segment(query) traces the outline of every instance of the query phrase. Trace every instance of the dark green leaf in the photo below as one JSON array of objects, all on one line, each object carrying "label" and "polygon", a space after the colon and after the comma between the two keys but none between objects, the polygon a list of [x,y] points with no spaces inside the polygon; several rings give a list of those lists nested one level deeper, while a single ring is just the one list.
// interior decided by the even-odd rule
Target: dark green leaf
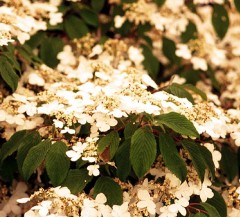
[{"label": "dark green leaf", "polygon": [[209,198],[207,201],[207,203],[211,205],[216,208],[221,217],[226,217],[227,215],[227,207],[225,202],[223,198],[218,192],[213,189],[212,190],[214,194],[214,197],[213,198]]},{"label": "dark green leaf", "polygon": [[201,212],[198,213],[192,216],[195,217],[207,217],[207,215]]},{"label": "dark green leaf", "polygon": [[26,180],[28,180],[32,173],[38,168],[45,158],[46,155],[51,146],[51,141],[47,139],[47,140],[41,142],[35,146],[31,148],[27,154],[25,159],[23,163],[22,169],[23,177]]},{"label": "dark green leaf", "polygon": [[152,51],[148,46],[144,45],[142,45],[143,52],[144,58],[143,64],[145,68],[148,72],[150,76],[154,79],[156,79],[156,77],[157,77],[160,65],[158,59],[153,55]]},{"label": "dark green leaf", "polygon": [[15,157],[16,156],[9,156],[11,157],[7,157],[3,162],[1,167],[0,168],[1,180],[6,181],[4,182],[9,182],[11,183],[13,181],[15,173],[16,173],[17,169],[18,169],[17,164]]},{"label": "dark green leaf", "polygon": [[215,3],[213,7],[212,22],[213,26],[215,31],[219,37],[219,38],[223,39],[226,34],[228,30],[229,24],[229,20],[228,13],[224,6],[222,5],[216,4]]},{"label": "dark green leaf", "polygon": [[162,50],[164,55],[168,58],[171,63],[175,64],[179,64],[180,63],[180,59],[177,55],[176,57],[175,50],[176,52],[176,46],[175,42],[170,39],[169,39],[165,37],[164,36],[162,43]]},{"label": "dark green leaf", "polygon": [[137,124],[134,124],[130,122],[130,123],[127,124],[124,130],[124,138],[127,139],[131,138],[135,131],[137,130],[138,126]]},{"label": "dark green leaf", "polygon": [[236,8],[239,13],[240,11],[240,1],[238,0],[234,0],[234,3]]},{"label": "dark green leaf", "polygon": [[106,196],[107,200],[107,204],[111,206],[116,205],[121,205],[123,202],[123,193],[120,186],[111,178],[110,177],[102,176],[96,181],[93,192],[94,198],[100,193],[102,193]]},{"label": "dark green leaf", "polygon": [[96,12],[90,9],[85,8],[80,11],[80,15],[85,22],[90,25],[96,27],[98,26],[98,16]]},{"label": "dark green leaf", "polygon": [[213,206],[207,203],[200,203],[200,207],[201,206],[207,211],[209,216],[212,217],[221,217],[216,208]]},{"label": "dark green leaf", "polygon": [[26,41],[26,44],[32,48],[33,49],[39,46],[42,42],[46,36],[46,32],[42,31],[40,31],[38,32],[32,36],[31,36],[30,40]]},{"label": "dark green leaf", "polygon": [[130,155],[130,150],[131,140],[129,139],[125,141],[124,142],[119,148],[117,151],[115,156],[117,169],[117,176],[121,179],[119,180],[125,181],[131,170]]},{"label": "dark green leaf", "polygon": [[199,135],[195,127],[194,126],[185,116],[175,112],[169,112],[171,113],[163,114],[159,115],[154,117],[154,118],[156,125],[163,124],[170,128],[176,132],[187,136],[199,137]]},{"label": "dark green leaf", "polygon": [[[224,174],[225,174],[230,182],[232,182],[235,177],[237,176],[238,172],[238,165],[237,154],[232,151],[230,147],[226,146],[223,146],[221,150],[222,157],[220,163],[220,167],[223,173]],[[230,162],[232,163],[229,163]]]},{"label": "dark green leaf", "polygon": [[173,83],[173,84],[169,86],[166,90],[168,92],[174,95],[179,97],[180,98],[187,98],[189,102],[190,101],[191,103],[195,103],[194,102],[192,95],[187,91],[186,91],[182,85],[175,83]]},{"label": "dark green leaf", "polygon": [[65,180],[62,184],[62,186],[65,186],[69,188],[72,194],[76,194],[82,192],[82,191],[89,182],[91,181],[92,177],[88,175],[88,170],[86,169],[70,169]]},{"label": "dark green leaf", "polygon": [[4,159],[11,155],[16,151],[23,140],[24,136],[28,133],[27,132],[26,130],[21,130],[23,131],[19,131],[12,135],[10,139],[6,142],[3,145],[0,152],[0,161],[1,163],[5,160]]},{"label": "dark green leaf", "polygon": [[160,7],[164,4],[166,0],[154,0],[156,4]]},{"label": "dark green leaf", "polygon": [[197,30],[196,26],[193,22],[189,21],[188,25],[185,31],[185,32],[182,33],[181,38],[183,43],[187,43],[188,41],[197,37]]},{"label": "dark green leaf", "polygon": [[159,143],[161,154],[163,158],[165,164],[168,169],[174,174],[183,182],[186,178],[187,173],[187,169],[185,161],[181,158],[178,152],[174,141],[171,136],[170,136],[167,134],[160,134],[159,139]]},{"label": "dark green leaf", "polygon": [[92,7],[97,13],[101,11],[105,3],[105,0],[91,0],[91,5]]},{"label": "dark green leaf", "polygon": [[98,153],[101,154],[105,151],[106,148],[110,147],[110,161],[113,158],[116,152],[119,145],[120,138],[119,137],[118,133],[116,131],[112,131],[101,139],[100,140],[98,144]]},{"label": "dark green leaf", "polygon": [[186,89],[188,89],[192,91],[200,96],[202,96],[200,97],[204,100],[207,100],[207,95],[202,91],[195,86],[194,86],[191,84],[183,84],[185,85],[181,85]]},{"label": "dark green leaf", "polygon": [[64,46],[63,42],[60,38],[56,37],[50,37],[45,39],[44,39],[41,45],[40,50],[40,57],[46,65],[53,68],[56,67],[59,62],[59,61],[57,58],[57,54],[61,51],[63,50],[63,46]]},{"label": "dark green leaf", "polygon": [[211,174],[212,177],[215,178],[215,166],[213,161],[212,154],[205,146],[199,146],[200,151],[202,156],[204,160],[205,165],[209,170]]},{"label": "dark green leaf", "polygon": [[1,56],[0,59],[0,74],[3,79],[12,90],[13,91],[15,91],[18,85],[19,76],[16,73],[12,65],[9,61],[7,57],[3,56]]},{"label": "dark green leaf", "polygon": [[47,173],[50,179],[51,183],[55,186],[57,186],[61,184],[67,176],[70,165],[70,161],[68,157],[66,155],[66,151],[68,150],[65,143],[64,143],[60,141],[53,144],[52,144],[46,156],[46,167]]},{"label": "dark green leaf", "polygon": [[208,66],[208,70],[207,73],[211,81],[214,88],[219,91],[220,89],[220,85],[218,81],[215,76],[216,73]]},{"label": "dark green leaf", "polygon": [[184,148],[189,154],[191,158],[193,165],[196,170],[201,181],[202,182],[203,182],[205,173],[206,166],[200,150],[200,145],[192,141],[184,140],[183,139],[182,144]]},{"label": "dark green leaf", "polygon": [[41,138],[40,134],[36,131],[34,131],[29,133],[22,139],[17,151],[17,159],[18,169],[21,174],[22,174],[22,170],[23,164],[27,154],[31,148],[35,146],[36,145],[41,142]]},{"label": "dark green leaf", "polygon": [[154,136],[146,126],[145,128],[141,128],[137,130],[136,130],[131,139],[130,158],[132,166],[134,171],[138,177],[142,177],[150,168],[154,161],[156,156],[156,141]]},{"label": "dark green leaf", "polygon": [[194,85],[202,78],[200,77],[201,71],[199,70],[195,70],[191,69],[193,70],[185,70],[182,72],[181,73],[181,77],[184,77],[186,79],[186,83],[190,83]]},{"label": "dark green leaf", "polygon": [[79,17],[72,15],[67,17],[66,17],[64,21],[64,27],[66,32],[70,39],[79,38],[80,38],[86,35],[89,31],[89,30],[85,23]]}]

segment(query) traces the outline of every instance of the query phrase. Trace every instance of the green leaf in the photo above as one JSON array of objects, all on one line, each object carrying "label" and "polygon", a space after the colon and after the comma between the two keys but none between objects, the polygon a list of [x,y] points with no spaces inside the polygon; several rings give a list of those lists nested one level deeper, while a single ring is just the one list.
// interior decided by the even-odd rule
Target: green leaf
[{"label": "green leaf", "polygon": [[117,176],[121,179],[119,180],[125,181],[129,174],[131,170],[130,154],[130,150],[131,140],[129,139],[125,141],[124,141],[122,145],[119,148],[116,153],[115,158],[117,169]]},{"label": "green leaf", "polygon": [[162,46],[162,50],[164,55],[168,58],[170,62],[174,64],[178,64],[180,63],[180,59],[175,53],[176,49],[176,45],[174,41],[165,37],[163,37]]},{"label": "green leaf", "polygon": [[198,213],[192,216],[195,217],[207,217],[207,215],[201,212]]},{"label": "green leaf", "polygon": [[41,142],[41,138],[40,134],[36,131],[34,131],[27,134],[26,135],[21,141],[21,143],[18,148],[17,151],[17,155],[16,160],[17,158],[18,169],[21,175],[22,173],[22,169],[24,161],[29,150],[36,145]]},{"label": "green leaf", "polygon": [[10,184],[13,180],[16,172],[18,168],[17,167],[17,163],[15,157],[15,156],[11,155],[13,156],[7,157],[8,158],[3,161],[3,162],[0,168],[1,180],[3,180],[5,182],[10,182]]},{"label": "green leaf", "polygon": [[206,71],[208,76],[209,76],[210,79],[214,88],[219,91],[220,89],[220,85],[217,79],[216,78],[215,74],[216,74],[208,65],[208,71]]},{"label": "green leaf", "polygon": [[105,3],[105,0],[91,0],[91,5],[94,10],[98,13],[101,11]]},{"label": "green leaf", "polygon": [[136,130],[131,139],[130,156],[131,163],[134,171],[139,178],[143,176],[150,168],[154,161],[156,156],[156,141],[154,135],[149,130],[146,126],[145,128],[141,128],[137,130]]},{"label": "green leaf", "polygon": [[203,100],[207,100],[207,95],[202,91],[195,86],[191,84],[183,84],[182,86],[186,89],[190,90],[199,95]]},{"label": "green leaf", "polygon": [[207,203],[200,203],[200,207],[201,206],[207,211],[209,216],[212,217],[221,217],[216,208],[213,206]]},{"label": "green leaf", "polygon": [[164,4],[166,0],[154,0],[156,4],[160,7]]},{"label": "green leaf", "polygon": [[160,65],[160,64],[157,58],[153,55],[152,50],[152,49],[145,45],[140,46],[142,47],[143,51],[144,59],[143,63],[144,67],[148,72],[150,76],[154,79],[158,78],[157,77]]},{"label": "green leaf", "polygon": [[57,60],[57,55],[61,50],[62,52],[64,44],[63,42],[60,38],[56,37],[51,37],[44,39],[41,45],[40,50],[40,57],[46,65],[53,68],[56,67],[59,62],[58,58]]},{"label": "green leaf", "polygon": [[227,215],[227,206],[223,198],[218,192],[213,189],[212,190],[214,194],[214,197],[213,198],[209,198],[207,201],[207,203],[211,205],[216,208],[221,217],[226,217]]},{"label": "green leaf", "polygon": [[42,42],[46,36],[46,32],[42,31],[40,31],[38,32],[32,36],[31,37],[27,42],[26,40],[26,44],[32,48],[33,49],[39,46]]},{"label": "green leaf", "polygon": [[92,179],[92,177],[88,175],[88,170],[86,169],[70,169],[68,173],[66,178],[62,184],[62,186],[65,186],[69,188],[72,194],[76,194],[82,192],[82,191],[85,187]]},{"label": "green leaf", "polygon": [[106,148],[110,147],[110,161],[113,158],[116,152],[119,145],[120,138],[119,137],[118,133],[115,131],[113,131],[111,132],[102,138],[100,140],[98,144],[98,153],[101,154],[105,151]]},{"label": "green leaf", "polygon": [[183,43],[187,43],[188,41],[197,37],[197,30],[196,26],[193,22],[189,21],[188,26],[186,28],[185,32],[182,33],[181,38]]},{"label": "green leaf", "polygon": [[200,145],[192,141],[187,140],[183,140],[182,143],[182,144],[184,148],[189,154],[191,158],[193,165],[196,170],[201,181],[202,182],[203,182],[205,173],[206,166],[200,150]]},{"label": "green leaf", "polygon": [[236,8],[239,13],[240,11],[240,1],[238,0],[234,0],[234,3]]},{"label": "green leaf", "polygon": [[228,30],[229,24],[229,20],[228,13],[224,6],[223,5],[215,4],[214,3],[212,17],[212,22],[214,29],[217,34],[219,38],[223,39],[226,34]]},{"label": "green leaf", "polygon": [[25,160],[24,160],[22,169],[23,177],[26,180],[30,179],[29,178],[36,169],[38,168],[45,158],[46,155],[51,146],[51,141],[48,139],[41,142],[35,146],[30,149],[26,156]]},{"label": "green leaf", "polygon": [[124,130],[124,138],[127,139],[131,138],[134,133],[138,128],[139,127],[138,124],[134,124],[130,122],[129,124],[128,122]]},{"label": "green leaf", "polygon": [[185,98],[192,103],[194,103],[194,101],[192,95],[187,91],[186,91],[182,85],[175,83],[173,83],[173,84],[169,86],[166,90],[168,92],[174,95],[179,97],[180,98]]},{"label": "green leaf", "polygon": [[10,139],[2,145],[2,147],[0,153],[0,162],[3,163],[3,162],[6,158],[14,153],[18,148],[22,141],[22,140],[27,133],[26,129],[21,131],[19,131],[12,135]]},{"label": "green leaf", "polygon": [[205,146],[199,146],[200,151],[202,156],[204,160],[205,165],[209,170],[211,174],[212,177],[215,178],[215,166],[213,161],[212,154]]},{"label": "green leaf", "polygon": [[154,118],[156,125],[163,124],[170,128],[176,132],[180,134],[188,136],[199,137],[199,135],[196,129],[192,123],[183,115],[179,114],[175,112],[169,112],[171,113],[163,114],[159,115],[154,117]]},{"label": "green leaf", "polygon": [[72,16],[67,16],[64,20],[64,27],[67,34],[70,39],[79,38],[80,38],[86,35],[89,31],[88,27],[86,25],[82,20],[82,19],[74,15],[70,15]]},{"label": "green leaf", "polygon": [[123,193],[120,186],[111,178],[110,177],[102,176],[96,181],[93,192],[94,198],[100,193],[102,193],[106,196],[107,200],[107,204],[111,206],[116,205],[121,205],[123,202]]},{"label": "green leaf", "polygon": [[12,90],[13,91],[15,91],[18,85],[19,76],[16,73],[12,65],[9,61],[7,57],[3,56],[1,56],[0,59],[0,74],[3,79]]},{"label": "green leaf", "polygon": [[201,75],[201,71],[200,70],[196,70],[190,69],[192,70],[185,70],[182,72],[181,73],[181,77],[184,77],[186,79],[186,83],[190,83],[194,85],[200,80],[201,80],[200,73]]},{"label": "green leaf", "polygon": [[68,157],[66,155],[66,151],[68,150],[65,143],[64,143],[60,141],[53,144],[52,144],[46,156],[46,167],[47,173],[49,177],[51,182],[54,186],[58,186],[59,185],[63,182],[67,175],[69,170],[70,165],[70,161]]},{"label": "green leaf", "polygon": [[181,158],[179,154],[174,141],[169,134],[160,134],[159,137],[159,143],[161,154],[163,158],[165,164],[168,169],[174,174],[183,182],[186,178],[187,173],[187,169],[185,161]]},{"label": "green leaf", "polygon": [[97,27],[99,23],[98,20],[98,14],[94,11],[90,9],[86,8],[85,8],[80,11],[80,15],[84,21],[88,24],[92,26]]},{"label": "green leaf", "polygon": [[[237,154],[232,151],[230,147],[227,146],[223,146],[221,150],[222,157],[220,163],[220,167],[222,171],[222,173],[226,175],[229,181],[232,182],[237,175],[238,173],[238,165]],[[229,163],[230,162],[232,163]]]},{"label": "green leaf", "polygon": [[24,43],[26,44],[16,47],[18,51],[19,57],[20,55],[22,60],[23,58],[25,62],[26,61],[29,64],[42,64],[42,60],[41,60],[33,53],[32,48],[28,46],[28,44]]}]

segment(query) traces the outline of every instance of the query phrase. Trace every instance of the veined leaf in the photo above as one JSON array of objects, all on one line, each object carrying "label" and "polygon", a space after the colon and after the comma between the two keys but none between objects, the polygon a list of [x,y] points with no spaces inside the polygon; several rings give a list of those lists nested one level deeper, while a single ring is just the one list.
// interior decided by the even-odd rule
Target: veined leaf
[{"label": "veined leaf", "polygon": [[207,203],[200,203],[200,207],[201,206],[207,211],[209,216],[212,217],[221,217],[216,208],[213,206]]},{"label": "veined leaf", "polygon": [[80,15],[84,21],[88,24],[92,26],[97,27],[99,22],[98,21],[98,14],[94,11],[90,9],[86,8],[85,8],[80,11]]},{"label": "veined leaf", "polygon": [[149,130],[146,126],[145,128],[141,128],[137,130],[136,130],[131,139],[130,156],[131,163],[134,171],[138,177],[142,177],[150,168],[154,161],[156,156],[156,141],[154,135]]},{"label": "veined leaf", "polygon": [[21,131],[19,131],[12,135],[10,139],[6,142],[3,145],[0,152],[0,162],[2,163],[5,159],[16,151],[21,143],[23,139],[23,138],[27,133],[26,129]]},{"label": "veined leaf", "polygon": [[163,158],[165,164],[168,169],[179,178],[182,182],[186,179],[187,171],[186,163],[184,161],[180,156],[177,150],[176,146],[172,137],[167,134],[160,134],[159,139],[159,143],[161,154]]},{"label": "veined leaf", "polygon": [[116,205],[121,205],[123,202],[123,193],[120,186],[111,178],[110,177],[102,176],[96,181],[93,193],[95,199],[99,193],[103,193],[106,196],[107,200],[107,204],[111,206]]},{"label": "veined leaf", "polygon": [[120,139],[118,133],[116,131],[112,131],[112,132],[108,134],[101,139],[100,140],[98,144],[98,153],[101,154],[109,147],[110,149],[110,159],[108,160],[111,160],[114,156],[116,152],[119,145],[119,143]]},{"label": "veined leaf", "polygon": [[204,100],[207,100],[207,95],[202,91],[193,85],[191,84],[183,84],[185,85],[181,85],[186,89],[188,89],[192,91],[200,96],[202,96],[200,97]]},{"label": "veined leaf", "polygon": [[89,31],[89,30],[85,23],[79,17],[72,15],[70,16],[68,16],[64,21],[64,27],[66,32],[70,39],[79,38],[80,38],[86,35]]},{"label": "veined leaf", "polygon": [[124,131],[124,138],[127,139],[131,138],[134,133],[138,128],[140,126],[136,125],[138,124],[128,123],[125,128]]},{"label": "veined leaf", "polygon": [[[220,161],[220,167],[223,173],[224,174],[228,177],[227,178],[231,183],[237,175],[238,173],[238,165],[237,154],[232,151],[230,147],[224,146],[223,146],[221,150],[222,157]],[[230,162],[232,163],[229,163]]]},{"label": "veined leaf", "polygon": [[36,145],[41,142],[41,138],[40,134],[36,131],[32,131],[34,132],[27,133],[26,136],[24,136],[17,150],[17,155],[16,160],[17,158],[18,169],[21,175],[22,173],[22,171],[23,163],[29,150]]},{"label": "veined leaf", "polygon": [[229,24],[229,18],[228,13],[224,6],[222,5],[216,4],[215,3],[213,7],[212,22],[213,26],[215,31],[217,34],[219,38],[223,39],[226,34],[228,30]]},{"label": "veined leaf", "polygon": [[68,157],[66,155],[66,151],[68,150],[65,143],[64,143],[60,141],[53,144],[52,144],[46,156],[46,167],[47,173],[53,185],[56,186],[60,185],[63,182],[67,175],[69,170],[70,165],[70,161]]},{"label": "veined leaf", "polygon": [[180,134],[188,136],[199,137],[199,135],[196,129],[192,123],[183,115],[179,114],[175,112],[169,112],[171,113],[163,114],[159,115],[154,117],[154,118],[156,125],[160,125],[163,124],[170,128],[176,132]]},{"label": "veined leaf", "polygon": [[63,46],[64,46],[63,42],[60,38],[56,37],[51,37],[44,39],[42,43],[41,42],[40,52],[40,56],[44,63],[50,67],[54,68],[55,67],[56,67],[59,62],[59,61],[57,58],[57,54],[61,51],[63,50]]},{"label": "veined leaf", "polygon": [[214,194],[214,197],[213,198],[209,198],[207,201],[207,203],[211,205],[216,208],[221,217],[226,217],[227,215],[227,206],[223,198],[218,192],[213,189],[212,190]]},{"label": "veined leaf", "polygon": [[200,151],[202,156],[204,160],[205,165],[209,170],[211,174],[212,177],[215,178],[215,166],[213,161],[211,152],[204,146],[199,146]]},{"label": "veined leaf", "polygon": [[148,46],[144,45],[142,45],[143,52],[144,58],[143,64],[145,68],[148,72],[151,77],[155,80],[157,77],[160,65],[160,64],[157,58],[153,55],[152,51]]},{"label": "veined leaf", "polygon": [[187,98],[188,100],[189,101],[194,104],[194,101],[192,96],[189,92],[184,89],[184,86],[181,85],[176,83],[174,83],[168,87],[166,91],[174,95],[179,97],[180,98]]},{"label": "veined leaf", "polygon": [[125,141],[124,141],[122,145],[121,145],[117,151],[115,156],[117,169],[117,176],[121,179],[119,180],[125,181],[125,180],[129,174],[131,170],[130,155],[130,150],[131,140],[129,139]]},{"label": "veined leaf", "polygon": [[196,142],[185,140],[184,141],[183,139],[182,144],[184,148],[189,154],[191,158],[193,165],[196,170],[201,181],[202,183],[204,179],[205,171],[206,167],[204,159],[202,156],[200,149],[200,145],[195,143]]},{"label": "veined leaf", "polygon": [[13,91],[15,91],[17,87],[18,83],[19,77],[16,73],[13,67],[10,63],[7,57],[3,56],[1,56],[0,59],[0,74],[3,79],[12,90]]},{"label": "veined leaf", "polygon": [[171,63],[175,64],[179,64],[181,59],[175,54],[176,50],[176,46],[175,42],[170,39],[169,39],[165,37],[164,36],[162,43],[162,50],[164,55],[168,58]]},{"label": "veined leaf", "polygon": [[92,177],[88,175],[88,170],[86,169],[70,169],[68,173],[66,178],[62,184],[62,186],[65,186],[69,188],[72,194],[76,194],[81,192],[85,187],[92,179]]},{"label": "veined leaf", "polygon": [[25,161],[24,159],[22,170],[23,174],[23,178],[26,180],[28,180],[32,173],[38,168],[45,158],[46,155],[51,146],[51,141],[47,139],[47,140],[41,142],[35,146],[30,149],[26,156]]}]

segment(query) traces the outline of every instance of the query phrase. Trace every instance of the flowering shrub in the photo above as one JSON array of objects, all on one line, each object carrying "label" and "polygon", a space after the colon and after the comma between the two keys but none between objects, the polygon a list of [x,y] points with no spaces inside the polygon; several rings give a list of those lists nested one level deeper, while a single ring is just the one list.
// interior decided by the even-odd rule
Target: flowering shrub
[{"label": "flowering shrub", "polygon": [[178,216],[201,217],[240,217],[240,94],[238,86],[240,82],[240,0],[93,0],[89,1],[51,0],[47,1],[35,0],[2,0],[0,4],[0,130],[1,134],[0,155],[0,216],[9,216],[42,217],[49,216],[114,217],[147,216],[174,217]]}]

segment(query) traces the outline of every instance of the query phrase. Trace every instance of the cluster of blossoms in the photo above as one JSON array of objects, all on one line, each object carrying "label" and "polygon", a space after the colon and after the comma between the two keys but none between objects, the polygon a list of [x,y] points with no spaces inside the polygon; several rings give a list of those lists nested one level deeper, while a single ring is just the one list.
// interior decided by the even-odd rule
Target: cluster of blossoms
[{"label": "cluster of blossoms", "polygon": [[[222,177],[219,173],[221,156],[221,142],[226,140],[236,151],[240,146],[240,93],[238,87],[240,83],[240,46],[238,42],[240,16],[234,6],[233,1],[229,1],[230,28],[223,40],[219,40],[211,24],[212,4],[224,4],[224,0],[193,0],[197,13],[192,12],[183,0],[167,0],[160,6],[150,0],[139,0],[135,3],[123,3],[123,13],[114,17],[114,27],[119,30],[127,21],[136,26],[150,24],[151,28],[146,34],[152,41],[153,51],[159,61],[168,67],[169,62],[163,52],[163,41],[167,38],[176,44],[175,58],[182,58],[181,66],[207,72],[214,69],[218,81],[223,87],[220,97],[213,93],[211,80],[207,78],[196,82],[196,86],[207,95],[208,100],[204,100],[189,87],[194,103],[186,98],[182,98],[168,92],[166,88],[172,84],[184,84],[187,80],[176,75],[168,82],[158,85],[148,74],[144,66],[145,59],[141,41],[118,37],[99,43],[95,35],[90,34],[65,42],[63,49],[57,56],[59,64],[53,69],[43,64],[35,66],[30,64],[25,68],[15,92],[2,99],[0,106],[0,128],[3,139],[8,140],[17,132],[23,130],[37,130],[43,139],[50,139],[53,144],[58,141],[63,141],[67,146],[66,156],[74,163],[80,161],[87,165],[88,176],[98,178],[101,174],[101,165],[106,164],[115,168],[115,162],[98,154],[98,143],[104,134],[112,130],[119,132],[131,121],[142,124],[153,125],[152,117],[173,112],[183,115],[192,123],[201,137],[196,140],[210,152],[217,177]],[[25,213],[25,217],[66,216],[99,216],[108,217],[153,216],[168,217],[185,216],[189,213],[207,212],[199,208],[199,204],[213,198],[216,191],[222,192],[228,208],[228,217],[236,217],[240,215],[240,183],[236,179],[226,187],[214,187],[212,175],[206,169],[204,179],[200,180],[192,159],[184,149],[179,148],[180,155],[187,167],[187,178],[182,182],[165,165],[162,157],[158,157],[143,179],[134,184],[123,182],[116,178],[113,179],[123,190],[123,204],[108,205],[107,195],[100,193],[94,196],[91,189],[89,194],[85,193],[73,195],[67,187],[59,187],[36,191],[28,199],[25,192],[28,188],[20,181],[15,190],[0,205],[0,216],[6,216],[10,213],[17,216],[22,212],[15,200],[24,197],[17,202],[27,204],[31,209]],[[0,46],[6,46],[16,38],[22,44],[39,30],[46,30],[48,24],[53,26],[63,21],[62,14],[57,10],[62,1],[51,0],[47,3],[27,0],[16,1],[4,0],[4,6],[0,7]],[[197,35],[184,43],[180,37],[193,22],[196,27]],[[172,75],[172,69],[166,67],[165,76]],[[121,1],[109,0],[109,4],[120,5]],[[142,121],[145,115],[151,117],[147,122]],[[198,203],[190,202],[197,197]],[[76,3],[81,1],[71,0]],[[40,167],[38,173],[42,172]]]},{"label": "cluster of blossoms", "polygon": [[15,38],[22,44],[26,41],[30,39],[30,36],[34,34],[38,31],[47,29],[47,23],[49,22],[50,25],[55,25],[62,22],[62,13],[58,12],[57,6],[62,2],[60,1],[53,0],[48,3],[40,2],[36,2],[32,3],[31,1],[27,0],[11,1],[13,0],[4,0],[4,6],[1,6],[0,11],[0,28],[1,26],[0,35],[0,46],[7,45],[9,42],[13,42]]}]

